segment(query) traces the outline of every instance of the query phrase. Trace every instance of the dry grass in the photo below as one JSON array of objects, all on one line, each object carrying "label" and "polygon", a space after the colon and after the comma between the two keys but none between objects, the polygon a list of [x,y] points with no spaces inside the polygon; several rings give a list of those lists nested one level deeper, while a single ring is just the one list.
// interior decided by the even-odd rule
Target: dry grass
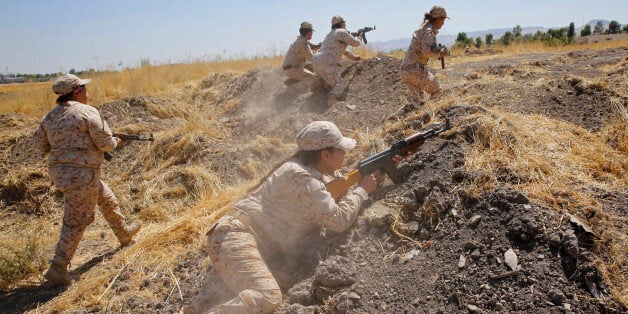
[{"label": "dry grass", "polygon": [[[130,296],[139,296],[153,301],[163,296],[146,291],[117,289],[121,284],[137,288],[145,278],[159,272],[169,273],[184,253],[201,248],[206,229],[244,195],[246,188],[264,174],[268,166],[260,162],[278,155],[286,156],[293,147],[276,139],[259,137],[241,147],[254,155],[234,168],[243,178],[235,188],[224,186],[220,177],[212,171],[207,159],[225,136],[217,119],[237,106],[237,100],[224,98],[223,91],[239,72],[263,66],[278,66],[282,59],[278,58],[143,67],[118,73],[100,73],[90,84],[91,103],[101,103],[128,96],[143,95],[162,95],[174,101],[167,106],[148,105],[150,111],[160,117],[180,118],[181,124],[156,135],[156,141],[134,153],[137,157],[124,169],[129,173],[112,179],[111,184],[114,191],[119,191],[131,184],[137,186],[137,196],[120,196],[123,205],[135,202],[142,211],[136,216],[147,221],[135,244],[123,249],[88,271],[62,295],[38,308],[37,312],[69,311],[75,309],[89,309],[95,311],[122,311]],[[466,118],[458,127],[473,131],[475,142],[465,165],[468,171],[479,173],[478,179],[470,189],[477,192],[505,183],[527,192],[533,200],[559,210],[566,210],[584,218],[591,212],[597,213],[596,218],[587,221],[601,234],[609,250],[599,265],[612,286],[615,294],[625,305],[628,286],[622,267],[626,262],[626,231],[613,229],[611,221],[618,218],[603,212],[591,189],[612,192],[627,186],[628,117],[624,107],[617,102],[618,118],[595,135],[570,124],[536,116],[524,116],[487,109]],[[39,117],[52,106],[54,99],[49,83],[0,86],[0,113],[15,111]],[[347,157],[349,164],[367,152],[381,151],[385,146],[381,132],[408,135],[414,131],[407,129],[402,121],[386,124],[384,130],[342,130],[358,139],[359,147]],[[481,99],[474,95],[449,97],[429,103],[407,119],[416,119],[426,113],[434,120],[437,112],[453,104],[470,103],[481,105]],[[38,246],[34,256],[29,249],[18,252],[21,256],[37,262],[43,246],[50,249],[42,254],[50,254],[59,229],[51,224],[60,221],[58,214],[38,227],[46,232],[47,242]],[[104,227],[85,235],[101,244],[106,241],[98,237]],[[355,53],[363,57],[375,55],[371,50],[359,48]],[[36,263],[34,268],[23,267],[31,276],[42,268]],[[94,252],[79,253],[76,259],[77,264]],[[143,131],[140,127],[130,125],[121,131]],[[439,209],[436,205],[424,219],[430,219]],[[452,62],[465,62],[471,58],[453,58]],[[28,229],[24,228],[21,234],[28,240]],[[6,141],[13,139],[16,135],[6,133]],[[2,237],[1,243],[10,243]],[[27,247],[25,243],[14,247]]]},{"label": "dry grass", "polygon": [[[602,193],[614,194],[620,191],[625,191],[628,186],[628,156],[625,152],[609,146],[605,139],[570,123],[558,121],[541,116],[514,114],[493,109],[486,112],[468,116],[457,126],[465,132],[471,131],[474,136],[473,150],[467,155],[465,168],[468,172],[478,174],[468,192],[479,195],[483,192],[504,184],[525,192],[535,201],[560,212],[569,212],[581,218],[589,224],[600,237],[597,255],[601,256],[597,262],[600,270],[611,285],[613,293],[620,302],[627,303],[628,279],[622,269],[628,259],[628,239],[625,231],[614,227],[613,220],[622,219],[604,211],[596,196]],[[613,136],[619,138],[618,147],[626,147],[626,127],[628,119],[617,122],[625,127]],[[608,126],[609,131],[618,127]]]},{"label": "dry grass", "polygon": [[[91,104],[102,104],[126,97],[142,95],[147,96],[168,95],[190,81],[206,77],[209,73],[244,72],[256,68],[267,66],[280,66],[283,57],[263,57],[248,59],[230,60],[207,62],[197,62],[151,66],[145,66],[135,69],[128,69],[121,72],[99,72],[83,77],[93,79],[88,86]],[[55,105],[56,96],[52,91],[50,82],[0,85],[0,113],[18,112],[33,116],[41,117]]]}]

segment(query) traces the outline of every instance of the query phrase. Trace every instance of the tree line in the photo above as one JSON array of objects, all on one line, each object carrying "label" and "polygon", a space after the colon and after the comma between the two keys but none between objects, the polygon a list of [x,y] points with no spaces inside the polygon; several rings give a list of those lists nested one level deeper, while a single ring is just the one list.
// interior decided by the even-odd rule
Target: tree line
[{"label": "tree line", "polygon": [[[460,47],[474,46],[479,49],[482,45],[492,46],[490,45],[499,45],[506,46],[514,43],[540,41],[548,45],[553,46],[561,44],[568,44],[573,42],[576,36],[575,26],[572,21],[568,27],[564,27],[556,29],[551,28],[544,32],[539,30],[535,33],[522,34],[522,29],[520,25],[515,26],[511,31],[507,31],[502,37],[495,39],[492,33],[486,34],[484,38],[479,36],[475,38],[468,37],[465,32],[459,32],[455,41],[455,46]],[[594,34],[618,34],[624,32],[628,33],[628,24],[622,28],[619,22],[612,20],[606,30],[601,21],[598,21],[592,31],[589,23],[579,32],[582,37]]]}]

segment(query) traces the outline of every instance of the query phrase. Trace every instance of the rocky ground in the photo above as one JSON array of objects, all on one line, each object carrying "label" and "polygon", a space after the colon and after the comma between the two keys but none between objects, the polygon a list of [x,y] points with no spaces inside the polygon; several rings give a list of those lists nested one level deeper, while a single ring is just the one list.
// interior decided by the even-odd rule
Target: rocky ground
[{"label": "rocky ground", "polygon": [[[473,140],[462,127],[454,129],[428,141],[401,166],[407,178],[406,183],[394,185],[389,181],[373,195],[352,229],[344,234],[334,234],[324,230],[302,246],[305,250],[296,256],[286,256],[272,266],[274,271],[289,274],[281,283],[285,293],[280,313],[356,313],[549,312],[586,313],[627,311],[625,306],[613,299],[598,270],[593,266],[595,235],[579,220],[535,203],[523,192],[501,187],[472,196],[466,189],[475,180],[475,174],[464,172],[465,157]],[[358,63],[346,62],[343,76],[348,85],[344,99],[331,108],[326,107],[326,91],[312,93],[283,87],[283,74],[277,69],[258,69],[241,76],[224,74],[209,76],[193,91],[195,103],[226,102],[237,98],[239,103],[222,110],[216,120],[226,136],[206,146],[214,153],[198,156],[201,164],[210,165],[226,185],[241,182],[243,174],[234,170],[254,153],[237,149],[257,136],[276,138],[288,143],[303,126],[314,120],[331,120],[347,132],[391,126],[428,103],[408,103],[398,72],[399,60],[381,55]],[[624,84],[628,47],[598,51],[584,51],[506,56],[458,63],[436,72],[447,92],[460,96],[461,102],[408,122],[408,128],[417,131],[433,122],[448,119],[454,126],[465,117],[485,108],[545,116],[566,121],[595,132],[616,116],[609,98],[619,99],[621,107],[628,107],[628,99],[604,84]],[[146,275],[139,287],[130,286],[120,277],[111,291],[138,290],[122,307],[129,312],[175,312],[193,299],[199,289],[208,265],[207,257],[196,247],[177,257],[180,261],[173,271],[180,294],[175,290],[168,271],[141,268]],[[134,98],[100,106],[113,128],[155,132],[183,123],[175,117],[157,114],[148,108],[171,105],[167,101],[148,98]],[[20,312],[34,308],[64,291],[41,285],[0,293],[0,307],[8,312]],[[25,136],[0,145],[5,156],[1,173],[8,174],[15,165],[35,163]],[[614,196],[600,197],[603,210],[625,218],[628,205],[628,191],[624,189]],[[401,135],[393,131],[370,148],[373,152],[382,150]],[[37,123],[25,117],[2,116],[3,129],[18,121],[20,125]],[[130,152],[124,149],[109,171],[109,175],[118,174]],[[619,70],[602,72],[599,68],[620,65]],[[282,157],[261,155],[272,164]],[[230,164],[220,163],[226,156],[235,156]],[[3,203],[5,218],[12,203]],[[2,191],[4,201],[10,194],[6,185]],[[101,312],[106,308],[85,308],[89,312]],[[50,189],[43,182],[39,196]],[[608,73],[603,84],[598,81],[602,73]],[[351,156],[350,163],[365,156]],[[626,231],[624,219],[618,226]],[[221,93],[211,89],[219,85]]]}]

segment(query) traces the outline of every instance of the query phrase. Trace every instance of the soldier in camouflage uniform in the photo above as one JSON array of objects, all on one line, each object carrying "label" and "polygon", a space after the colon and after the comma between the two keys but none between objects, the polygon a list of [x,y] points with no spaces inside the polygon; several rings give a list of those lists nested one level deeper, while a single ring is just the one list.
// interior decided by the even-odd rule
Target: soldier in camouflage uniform
[{"label": "soldier in camouflage uniform", "polygon": [[440,6],[434,6],[429,13],[425,14],[423,23],[418,30],[414,32],[410,45],[401,64],[401,80],[405,83],[409,90],[412,100],[416,101],[422,98],[423,91],[433,98],[438,97],[442,92],[439,84],[433,74],[428,71],[427,64],[429,57],[440,58],[444,57],[446,50],[439,47],[436,41],[436,37],[438,30],[442,27],[447,16],[445,9]]},{"label": "soldier in camouflage uniform", "polygon": [[352,36],[350,32],[345,29],[347,23],[341,16],[337,15],[332,18],[332,28],[331,32],[327,34],[323,41],[319,50],[313,57],[313,64],[314,72],[320,77],[332,88],[328,100],[328,105],[330,106],[336,103],[343,92],[345,87],[341,77],[341,66],[340,62],[343,55],[355,61],[359,61],[361,57],[353,55],[350,51],[346,50],[349,45],[356,47],[362,43],[358,38]]},{"label": "soldier in camouflage uniform", "polygon": [[281,290],[267,263],[274,257],[297,253],[301,242],[307,237],[319,232],[320,226],[336,232],[344,232],[355,222],[361,205],[371,192],[375,190],[377,184],[375,175],[365,176],[358,185],[336,201],[327,190],[325,184],[333,179],[334,173],[341,168],[346,151],[355,147],[355,140],[342,136],[340,131],[333,123],[326,121],[317,121],[309,124],[297,136],[298,152],[281,164],[255,187],[256,191],[237,203],[231,213],[221,218],[208,232],[208,253],[213,266],[208,273],[197,297],[190,305],[182,309],[182,313],[269,313],[275,310],[282,300]]},{"label": "soldier in camouflage uniform", "polygon": [[299,31],[300,35],[291,45],[288,50],[284,59],[283,66],[284,73],[295,87],[300,88],[309,86],[315,81],[316,77],[311,70],[311,64],[313,57],[312,47],[318,47],[310,43],[314,30],[311,23],[306,21],[301,23]]},{"label": "soldier in camouflage uniform", "polygon": [[69,284],[71,280],[68,271],[68,267],[86,228],[93,221],[97,205],[109,225],[113,230],[122,246],[131,242],[133,237],[139,230],[141,225],[140,220],[129,226],[125,226],[125,217],[121,214],[117,199],[108,185],[101,180],[101,167],[104,158],[103,153],[123,144],[122,140],[113,136],[109,127],[94,107],[87,105],[88,96],[86,84],[92,80],[82,79],[70,73],[56,79],[52,86],[55,93],[60,95],[57,100],[57,106],[43,118],[34,135],[35,146],[43,153],[48,154],[48,167],[50,176],[57,189],[63,193],[64,218],[61,233],[51,265],[44,275],[47,280],[55,284]]}]

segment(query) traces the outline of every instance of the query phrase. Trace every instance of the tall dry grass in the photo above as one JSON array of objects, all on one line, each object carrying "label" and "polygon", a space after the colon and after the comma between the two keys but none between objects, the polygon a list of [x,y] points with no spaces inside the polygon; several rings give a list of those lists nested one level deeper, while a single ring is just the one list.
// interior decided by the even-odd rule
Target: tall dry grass
[{"label": "tall dry grass", "polygon": [[[183,63],[152,66],[148,65],[133,69],[128,69],[121,72],[96,72],[83,78],[93,79],[88,86],[91,104],[102,104],[126,97],[143,95],[148,96],[167,95],[180,88],[185,83],[205,77],[211,73],[238,72],[242,73],[255,68],[270,66],[279,66],[283,60],[281,56],[273,57],[258,57],[246,59]],[[52,91],[50,82],[41,82],[39,83],[11,84],[0,85],[0,113],[18,112],[37,117],[41,117],[53,107],[57,96]]]}]

